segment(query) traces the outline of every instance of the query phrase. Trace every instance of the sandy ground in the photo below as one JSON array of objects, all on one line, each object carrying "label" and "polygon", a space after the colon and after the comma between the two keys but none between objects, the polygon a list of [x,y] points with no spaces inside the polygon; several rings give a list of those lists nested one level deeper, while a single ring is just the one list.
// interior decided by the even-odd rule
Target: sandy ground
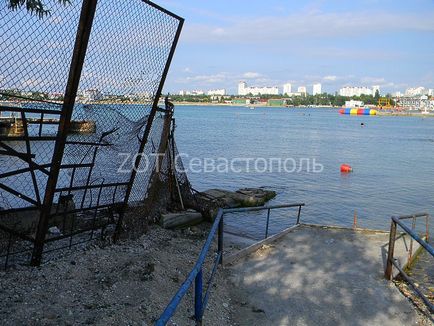
[{"label": "sandy ground", "polygon": [[[136,240],[130,240],[104,248],[95,244],[83,250],[73,252],[38,268],[24,267],[0,272],[0,325],[76,325],[80,324],[101,325],[152,325],[161,313],[193,267],[209,230],[209,224],[181,231],[169,231],[156,226],[151,227],[149,233]],[[206,325],[230,325],[230,299],[223,273],[217,273],[216,280],[218,287],[213,286],[204,321]],[[169,325],[193,325],[193,298],[191,290],[183,301]]]}]

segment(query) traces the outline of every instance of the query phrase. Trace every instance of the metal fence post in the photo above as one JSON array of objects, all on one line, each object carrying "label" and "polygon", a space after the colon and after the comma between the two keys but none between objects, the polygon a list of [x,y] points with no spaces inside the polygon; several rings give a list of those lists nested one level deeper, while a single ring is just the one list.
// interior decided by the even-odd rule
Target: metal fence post
[{"label": "metal fence post", "polygon": [[223,264],[223,239],[224,225],[223,218],[224,214],[222,213],[219,224],[218,233],[218,252],[220,255],[220,257],[219,264]]},{"label": "metal fence post", "polygon": [[[408,262],[410,265],[413,257],[413,239],[414,238],[410,237],[410,244],[408,258]],[[412,221],[412,231],[415,231],[416,225],[416,216],[413,216]]]},{"label": "metal fence post", "polygon": [[269,238],[268,237],[269,222],[270,214],[270,209],[268,209],[267,212],[266,228],[265,233],[265,239]]},{"label": "metal fence post", "polygon": [[81,75],[82,70],[86,54],[88,43],[91,32],[97,4],[97,0],[84,0],[82,6],[75,42],[64,99],[62,111],[60,117],[58,133],[53,153],[52,162],[49,175],[35,238],[35,243],[32,255],[31,265],[37,266],[41,263],[46,234],[48,229],[48,224],[59,174],[69,128]]},{"label": "metal fence post", "polygon": [[391,281],[392,277],[393,264],[394,254],[394,250],[396,235],[397,226],[396,222],[392,219],[390,231],[387,262],[386,261],[385,278]]},{"label": "metal fence post", "polygon": [[300,222],[301,208],[302,207],[300,204],[298,211],[297,219],[296,223],[297,225],[301,223]]},{"label": "metal fence post", "polygon": [[202,325],[203,302],[202,295],[203,291],[202,290],[203,282],[202,277],[203,279],[202,271],[202,267],[196,276],[195,281],[195,317],[196,325],[198,326]]}]

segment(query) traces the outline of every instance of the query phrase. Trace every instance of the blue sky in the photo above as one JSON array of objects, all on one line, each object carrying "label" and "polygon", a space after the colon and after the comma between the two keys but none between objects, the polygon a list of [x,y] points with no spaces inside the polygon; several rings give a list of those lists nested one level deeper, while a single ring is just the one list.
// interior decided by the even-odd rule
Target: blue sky
[{"label": "blue sky", "polygon": [[369,0],[289,1],[270,0],[266,1],[228,0],[201,1],[197,0],[162,0],[156,2],[186,19],[183,31],[164,90],[173,93],[182,90],[225,88],[231,93],[235,93],[238,80],[246,80],[249,85],[282,87],[284,82],[291,82],[295,87],[305,85],[309,87],[316,82],[322,82],[324,91],[333,92],[344,85],[365,86],[380,85],[383,93],[396,91],[415,86],[434,88],[434,0],[390,1]]}]

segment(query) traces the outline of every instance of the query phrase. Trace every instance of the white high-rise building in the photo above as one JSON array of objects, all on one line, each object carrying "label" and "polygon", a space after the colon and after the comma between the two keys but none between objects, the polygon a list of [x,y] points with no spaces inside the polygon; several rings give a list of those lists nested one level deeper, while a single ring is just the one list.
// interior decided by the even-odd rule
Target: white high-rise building
[{"label": "white high-rise building", "polygon": [[428,92],[426,90],[424,87],[420,86],[420,87],[413,88],[409,88],[405,91],[405,95],[408,96],[414,96],[423,95]]},{"label": "white high-rise building", "polygon": [[291,83],[287,83],[283,85],[283,94],[289,94],[287,95],[291,94],[292,90],[292,86]]},{"label": "white high-rise building", "polygon": [[315,83],[317,84],[313,84],[313,95],[322,94],[322,87],[320,83]]},{"label": "white high-rise building", "polygon": [[373,90],[367,87],[352,87],[346,86],[348,87],[344,87],[339,90],[339,95],[348,97],[366,95],[374,95],[373,92]]},{"label": "white high-rise building", "polygon": [[103,97],[102,93],[97,89],[87,89],[82,92],[83,96],[84,97],[86,101],[97,101],[102,99]]},{"label": "white high-rise building", "polygon": [[307,90],[305,86],[299,86],[297,90],[298,93],[307,94]]},{"label": "white high-rise building", "polygon": [[226,95],[226,90],[224,89],[216,89],[214,90],[209,90],[207,93],[207,95],[214,96],[222,96]]},{"label": "white high-rise building", "polygon": [[205,92],[202,90],[195,90],[191,91],[181,90],[180,92],[179,90],[179,95],[182,96],[196,96],[205,95]]},{"label": "white high-rise building", "polygon": [[246,95],[247,83],[244,81],[240,81],[238,85],[238,95]]},{"label": "white high-rise building", "polygon": [[256,95],[278,95],[279,91],[278,87],[248,87],[246,83],[247,82],[241,81],[238,85],[238,95],[244,96],[249,94]]}]

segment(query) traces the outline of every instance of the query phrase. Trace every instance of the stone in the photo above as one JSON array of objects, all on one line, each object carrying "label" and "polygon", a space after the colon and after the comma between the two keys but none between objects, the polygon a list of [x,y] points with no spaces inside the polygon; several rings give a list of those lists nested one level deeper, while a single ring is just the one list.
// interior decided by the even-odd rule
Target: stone
[{"label": "stone", "polygon": [[258,206],[262,206],[268,201],[276,196],[276,193],[273,191],[267,190],[260,188],[243,188],[234,192],[220,189],[210,189],[202,193],[206,196],[214,198],[220,202],[224,208],[251,207]]},{"label": "stone", "polygon": [[61,235],[61,231],[60,230],[57,226],[52,226],[54,227],[50,227],[48,230],[49,233],[53,235]]},{"label": "stone", "polygon": [[160,219],[160,223],[163,228],[181,228],[195,225],[201,223],[203,220],[202,214],[196,211],[183,211],[181,212],[162,214]]}]

